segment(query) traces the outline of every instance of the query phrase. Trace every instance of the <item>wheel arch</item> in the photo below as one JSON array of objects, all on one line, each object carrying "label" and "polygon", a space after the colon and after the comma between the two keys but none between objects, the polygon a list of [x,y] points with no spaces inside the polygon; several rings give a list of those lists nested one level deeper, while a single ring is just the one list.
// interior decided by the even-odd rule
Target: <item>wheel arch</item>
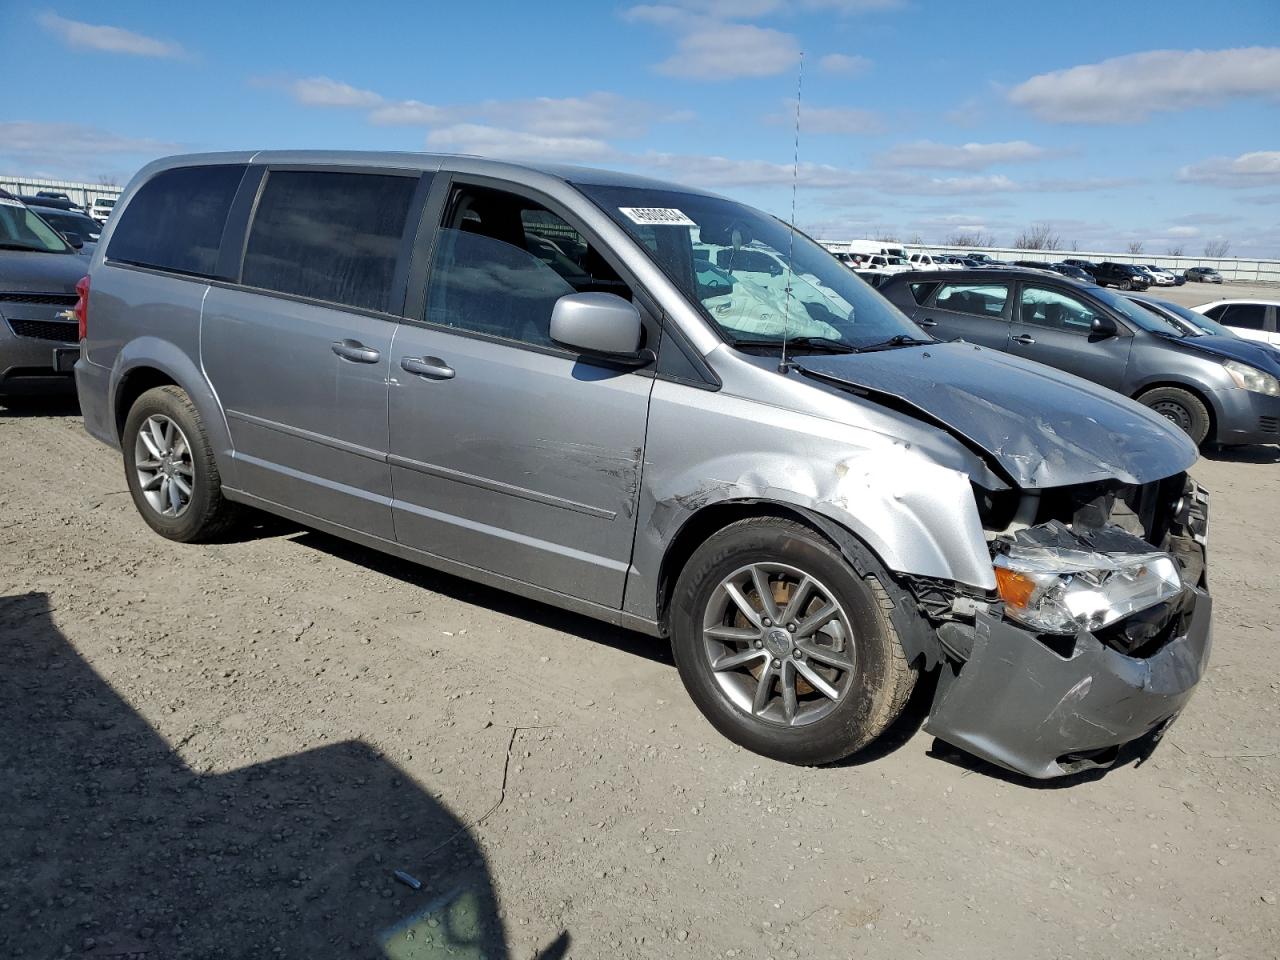
[{"label": "wheel arch", "polygon": [[129,343],[120,351],[113,366],[109,384],[110,418],[118,442],[122,445],[124,425],[131,407],[146,390],[165,385],[177,386],[186,392],[196,407],[212,447],[224,485],[235,487],[233,452],[229,428],[214,390],[195,361],[183,349],[168,341],[155,337],[144,337]]},{"label": "wheel arch", "polygon": [[803,506],[760,498],[740,498],[720,501],[703,507],[692,514],[675,534],[662,558],[658,578],[657,617],[664,635],[670,633],[669,614],[676,584],[688,561],[701,544],[721,530],[741,520],[755,518],[780,518],[800,523],[835,546],[860,578],[874,577],[894,603],[892,620],[906,651],[908,661],[930,670],[944,656],[938,639],[909,590],[899,582],[878,553],[856,533],[828,516]]},{"label": "wheel arch", "polygon": [[1203,386],[1197,382],[1169,376],[1162,376],[1144,383],[1136,389],[1131,398],[1139,402],[1142,396],[1156,389],[1165,388],[1179,389],[1191,394],[1204,404],[1209,416],[1209,429],[1206,435],[1206,442],[1216,442],[1218,431],[1218,425],[1223,417],[1223,412],[1213,391],[1206,391]]}]

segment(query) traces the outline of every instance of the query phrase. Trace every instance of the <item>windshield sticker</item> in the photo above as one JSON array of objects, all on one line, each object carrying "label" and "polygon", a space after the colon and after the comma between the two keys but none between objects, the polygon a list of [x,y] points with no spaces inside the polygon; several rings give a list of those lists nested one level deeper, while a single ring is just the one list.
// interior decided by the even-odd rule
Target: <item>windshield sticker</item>
[{"label": "windshield sticker", "polygon": [[639,225],[668,226],[684,226],[693,227],[697,224],[677,208],[636,207],[619,207],[620,211],[633,222]]}]

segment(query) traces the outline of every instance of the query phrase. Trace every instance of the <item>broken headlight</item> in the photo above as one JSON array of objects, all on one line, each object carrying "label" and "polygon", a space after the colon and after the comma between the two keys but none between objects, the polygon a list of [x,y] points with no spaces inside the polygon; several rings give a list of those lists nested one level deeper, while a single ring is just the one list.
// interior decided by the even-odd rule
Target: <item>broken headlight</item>
[{"label": "broken headlight", "polygon": [[1062,634],[1101,628],[1175,597],[1183,588],[1177,564],[1167,553],[1153,550],[1149,544],[1114,527],[1077,534],[1058,521],[1052,522],[1023,530],[997,544],[998,551],[993,560],[999,594],[1004,601],[1007,616],[1037,631]]}]

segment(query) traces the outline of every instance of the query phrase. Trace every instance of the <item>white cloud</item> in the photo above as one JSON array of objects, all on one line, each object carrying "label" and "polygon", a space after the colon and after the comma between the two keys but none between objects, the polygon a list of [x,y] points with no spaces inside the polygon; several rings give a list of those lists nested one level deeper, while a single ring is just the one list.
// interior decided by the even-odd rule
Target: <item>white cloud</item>
[{"label": "white cloud", "polygon": [[[73,123],[17,121],[0,121],[0,162],[33,175],[57,176],[73,179],[87,179],[123,168],[130,171],[138,165],[132,161],[145,161],[181,151],[182,145],[148,138],[135,138]],[[126,172],[121,175],[126,180],[131,173]]]},{"label": "white cloud", "polygon": [[1163,231],[1165,238],[1178,239],[1182,239],[1198,237],[1201,232],[1199,228],[1192,226],[1174,226]]},{"label": "white cloud", "polygon": [[1223,187],[1240,188],[1280,185],[1280,151],[1256,151],[1242,154],[1234,158],[1226,157],[1214,157],[1199,163],[1181,167],[1177,178],[1183,182],[1204,184]]},{"label": "white cloud", "polygon": [[618,152],[603,140],[584,137],[550,136],[472,123],[461,123],[435,129],[426,134],[427,149],[504,158],[577,162],[601,162],[617,158]]},{"label": "white cloud", "polygon": [[295,80],[289,84],[288,89],[295,100],[304,105],[309,106],[350,108],[367,108],[379,106],[384,102],[383,97],[373,91],[361,89],[327,77],[320,76]]},{"label": "white cloud", "polygon": [[972,142],[959,145],[944,144],[926,140],[900,144],[878,155],[876,159],[877,163],[884,166],[978,170],[996,165],[1040,160],[1052,154],[1046,148],[1024,141],[985,143]]},{"label": "white cloud", "polygon": [[447,109],[413,100],[382,104],[369,113],[369,121],[376,126],[429,126],[446,120],[450,114]]},{"label": "white cloud", "polygon": [[870,69],[872,61],[866,57],[836,53],[821,56],[818,60],[818,69],[822,72],[850,76],[863,73]]},{"label": "white cloud", "polygon": [[623,16],[632,21],[648,23],[671,29],[676,33],[676,54],[654,66],[658,72],[671,76],[705,80],[727,80],[736,78],[773,76],[788,71],[799,62],[800,46],[793,35],[776,30],[699,15],[668,5],[643,5],[630,8]]},{"label": "white cloud", "polygon": [[488,101],[476,105],[472,112],[499,125],[510,126],[548,136],[597,137],[628,133],[634,135],[644,132],[644,123],[654,115],[655,109],[649,104],[630,100],[615,94],[599,92],[582,97],[555,98],[541,97],[526,100]]},{"label": "white cloud", "polygon": [[118,27],[105,25],[96,25],[65,18],[50,11],[39,15],[37,19],[41,26],[72,47],[107,52],[159,58],[181,58],[189,55],[179,43],[151,37]]},{"label": "white cloud", "polygon": [[1160,50],[1128,55],[1035,76],[1009,91],[1009,101],[1027,108],[1044,120],[1071,123],[1120,123],[1146,119],[1152,112],[1181,110],[1234,97],[1280,95],[1280,47],[1253,47],[1213,51],[1191,50]]}]

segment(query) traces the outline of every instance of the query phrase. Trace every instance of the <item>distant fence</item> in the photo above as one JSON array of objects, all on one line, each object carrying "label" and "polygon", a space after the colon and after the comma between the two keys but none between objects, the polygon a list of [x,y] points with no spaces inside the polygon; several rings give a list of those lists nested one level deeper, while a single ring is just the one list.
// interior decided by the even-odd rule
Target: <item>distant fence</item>
[{"label": "distant fence", "polygon": [[[1221,258],[1120,253],[1101,251],[1050,251],[995,247],[960,247],[943,244],[928,245],[893,243],[886,241],[887,245],[903,246],[908,253],[923,252],[934,254],[953,254],[960,255],[972,252],[986,253],[994,259],[1009,261],[1020,260],[1043,262],[1057,262],[1067,258],[1083,259],[1098,262],[1106,261],[1150,265],[1182,272],[1189,267],[1204,266],[1216,268],[1226,280],[1256,283],[1280,283],[1280,260],[1225,257]],[[827,241],[822,244],[835,253],[847,249],[848,241]]]},{"label": "distant fence", "polygon": [[16,195],[34,195],[43,190],[64,193],[76,204],[88,209],[96,198],[117,198],[122,192],[122,188],[117,186],[42,178],[18,177],[0,175],[0,188]]}]

